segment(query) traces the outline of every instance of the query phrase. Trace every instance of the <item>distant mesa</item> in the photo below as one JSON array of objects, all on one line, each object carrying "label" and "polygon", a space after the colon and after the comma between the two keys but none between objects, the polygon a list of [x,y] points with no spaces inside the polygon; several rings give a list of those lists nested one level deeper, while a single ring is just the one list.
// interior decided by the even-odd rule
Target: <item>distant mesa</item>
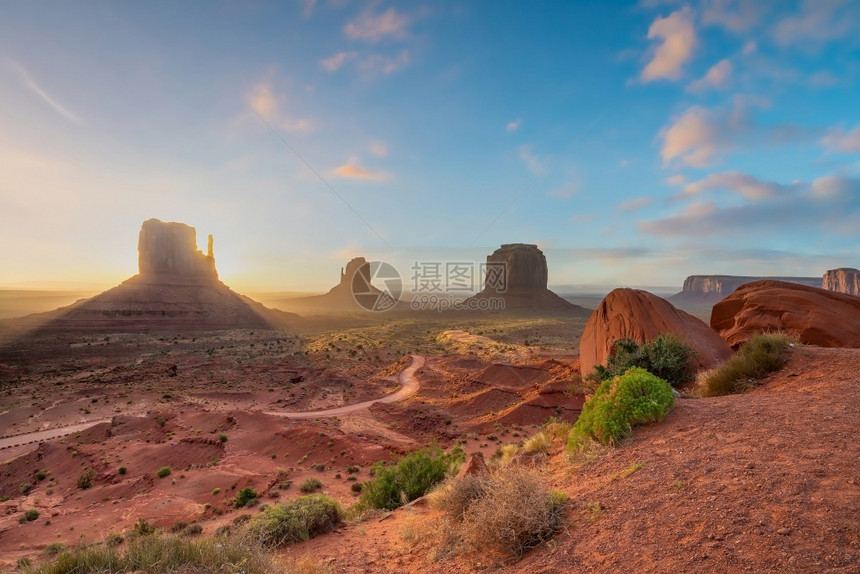
[{"label": "distant mesa", "polygon": [[181,223],[149,219],[142,224],[138,245],[139,273],[112,289],[59,310],[27,317],[43,331],[82,332],[143,332],[153,330],[214,330],[244,328],[271,328],[285,325],[298,316],[267,308],[254,300],[232,291],[218,279],[213,251],[213,237],[209,235],[207,255],[197,248],[195,228]]},{"label": "distant mesa", "polygon": [[617,341],[629,338],[641,344],[652,340],[662,334],[674,334],[689,344],[697,354],[693,362],[697,368],[712,368],[732,356],[732,350],[716,331],[697,318],[676,308],[666,300],[646,291],[636,289],[622,288],[613,290],[604,298],[588,320],[580,342],[580,359],[582,375],[589,375],[597,365],[605,365]]},{"label": "distant mesa", "polygon": [[682,291],[669,297],[668,300],[674,304],[714,304],[729,295],[742,285],[760,280],[773,280],[793,283],[815,287],[821,287],[821,279],[814,277],[764,277],[720,275],[693,275],[686,278],[683,285]]},{"label": "distant mesa", "polygon": [[[354,278],[357,273],[367,273],[368,265],[368,261],[363,257],[355,257],[348,262],[345,268],[341,268],[339,283],[330,289],[326,296],[335,299],[343,300],[354,307],[356,304],[352,292]],[[368,291],[378,294],[382,292],[380,290],[367,282]]]},{"label": "distant mesa", "polygon": [[781,331],[798,338],[805,344],[827,347],[841,347],[860,348],[860,297],[792,283],[767,280],[745,284],[713,307],[710,324],[731,346],[736,347],[750,339],[754,334]]},{"label": "distant mesa", "polygon": [[562,298],[547,288],[548,280],[548,270],[545,254],[535,244],[513,243],[503,245],[487,257],[484,289],[471,299],[500,298],[504,300],[505,310],[552,310],[569,314],[587,315],[589,311]]},{"label": "distant mesa", "polygon": [[[359,256],[348,261],[345,267],[341,267],[340,271],[339,282],[324,294],[292,298],[284,301],[283,305],[287,307],[301,310],[306,309],[313,312],[319,312],[353,310],[359,311],[363,308],[357,303],[353,293],[353,282],[356,274],[368,275],[370,271],[370,263],[363,257]],[[368,276],[367,280],[362,282],[364,293],[369,296],[382,294],[382,292],[370,283],[370,279]]]},{"label": "distant mesa", "polygon": [[853,268],[838,268],[840,269],[829,270],[824,274],[821,285],[823,289],[856,296],[860,296],[860,270]]}]

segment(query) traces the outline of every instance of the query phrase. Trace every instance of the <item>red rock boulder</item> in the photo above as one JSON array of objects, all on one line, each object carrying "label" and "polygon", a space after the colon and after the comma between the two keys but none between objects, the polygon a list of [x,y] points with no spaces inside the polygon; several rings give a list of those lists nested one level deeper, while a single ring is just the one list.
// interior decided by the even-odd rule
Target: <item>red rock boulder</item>
[{"label": "red rock boulder", "polygon": [[710,324],[731,346],[736,347],[756,334],[780,330],[790,335],[798,336],[802,343],[825,347],[841,347],[860,348],[860,298],[823,289],[776,281],[760,281],[741,286],[736,291],[713,307]]},{"label": "red rock boulder", "polygon": [[650,341],[662,334],[674,334],[691,346],[696,354],[694,362],[697,368],[710,368],[728,359],[732,354],[732,350],[713,329],[697,318],[676,308],[666,300],[643,290],[624,288],[614,290],[606,296],[588,320],[580,344],[580,357],[582,374],[587,377],[598,364],[605,364],[610,355],[615,342],[627,338],[643,343]]}]

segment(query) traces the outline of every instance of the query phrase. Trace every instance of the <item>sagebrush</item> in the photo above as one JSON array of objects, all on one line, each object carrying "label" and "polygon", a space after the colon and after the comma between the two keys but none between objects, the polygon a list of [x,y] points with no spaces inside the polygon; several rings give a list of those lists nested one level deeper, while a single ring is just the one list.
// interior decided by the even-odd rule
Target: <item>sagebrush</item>
[{"label": "sagebrush", "polygon": [[788,352],[792,343],[788,336],[781,334],[755,335],[751,340],[744,344],[733,357],[717,368],[700,374],[699,381],[699,392],[702,396],[710,397],[743,392],[751,387],[755,382],[770,373],[780,369],[788,359]]},{"label": "sagebrush", "polygon": [[248,532],[258,543],[265,547],[279,547],[304,541],[331,530],[340,524],[343,518],[343,510],[337,501],[323,494],[315,494],[300,497],[291,502],[269,506],[252,518],[248,524]]}]

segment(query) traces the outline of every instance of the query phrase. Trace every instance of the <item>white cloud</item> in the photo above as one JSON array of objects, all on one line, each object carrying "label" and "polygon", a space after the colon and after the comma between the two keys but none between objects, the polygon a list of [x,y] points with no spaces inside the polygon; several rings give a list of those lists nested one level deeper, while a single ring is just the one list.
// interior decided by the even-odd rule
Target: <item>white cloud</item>
[{"label": "white cloud", "polygon": [[713,89],[723,89],[730,83],[734,68],[731,62],[727,59],[723,59],[709,69],[705,76],[691,83],[687,88],[687,92],[700,93]]},{"label": "white cloud", "polygon": [[75,114],[54,98],[49,95],[45,91],[30,75],[26,68],[18,62],[10,58],[7,58],[8,65],[16,72],[24,86],[26,87],[57,113],[68,120],[78,124],[82,123],[80,117]]},{"label": "white cloud", "polygon": [[522,120],[521,119],[517,119],[513,121],[512,121],[507,124],[505,128],[507,132],[516,132],[522,124]]},{"label": "white cloud", "polygon": [[849,153],[853,153],[860,152],[860,124],[852,130],[846,131],[840,127],[831,129],[827,135],[822,140],[822,144],[829,150],[834,152]]},{"label": "white cloud", "polygon": [[344,29],[345,34],[352,39],[359,39],[371,42],[377,42],[385,38],[401,39],[405,37],[410,20],[407,16],[400,14],[392,7],[383,12],[376,14],[365,12],[353,21],[347,24]]},{"label": "white cloud", "polygon": [[546,162],[533,153],[533,146],[529,145],[524,145],[519,147],[519,156],[529,170],[536,174],[542,173],[546,168]]},{"label": "white cloud", "polygon": [[661,154],[664,164],[668,164],[674,160],[679,160],[684,164],[695,167],[703,167],[709,165],[713,160],[718,151],[726,145],[719,126],[719,120],[713,112],[700,106],[694,106],[685,111],[672,125],[662,130],[660,135],[663,139]]},{"label": "white cloud", "polygon": [[381,54],[371,54],[359,61],[358,66],[363,73],[368,76],[372,76],[380,74],[387,75],[399,70],[410,64],[410,51],[403,49],[396,56],[392,57]]},{"label": "white cloud", "polygon": [[270,82],[265,81],[253,86],[247,97],[247,102],[252,111],[271,124],[288,132],[308,132],[313,130],[313,122],[307,118],[295,118],[288,116],[281,111],[281,104],[286,98],[284,94],[276,94]]},{"label": "white cloud", "polygon": [[856,38],[856,31],[860,23],[860,6],[855,2],[843,0],[805,0],[799,13],[783,18],[774,25],[771,32],[776,44],[783,46],[796,46],[806,48],[823,45],[833,40],[840,39],[854,33]]},{"label": "white cloud", "polygon": [[767,3],[760,0],[703,0],[702,5],[702,24],[707,25],[714,25],[723,27],[735,33],[741,33],[757,25],[760,21],[767,7]]},{"label": "white cloud", "polygon": [[388,149],[386,144],[381,141],[375,141],[370,143],[370,149],[371,153],[377,157],[382,158],[387,157],[388,153]]},{"label": "white cloud", "polygon": [[572,181],[551,190],[547,193],[548,196],[560,199],[568,199],[579,192],[581,189],[581,183],[574,181]]},{"label": "white cloud", "polygon": [[321,64],[324,69],[330,72],[336,71],[349,61],[353,60],[357,55],[357,53],[353,51],[348,52],[340,52],[320,61]]},{"label": "white cloud", "polygon": [[696,196],[712,190],[727,190],[737,194],[748,200],[759,200],[778,198],[780,194],[791,190],[792,186],[759,180],[753,176],[736,171],[711,174],[701,180],[691,182],[685,185],[682,192],[674,198],[686,198]]},{"label": "white cloud", "polygon": [[621,211],[628,212],[637,211],[649,206],[653,203],[653,199],[649,197],[641,197],[637,198],[628,200],[622,202],[619,207]]},{"label": "white cloud", "polygon": [[683,66],[692,56],[693,51],[698,43],[694,26],[692,9],[687,6],[681,9],[671,13],[668,17],[656,19],[649,28],[648,39],[657,39],[662,40],[661,44],[656,48],[652,59],[641,72],[640,77],[642,81],[647,82],[659,79],[677,80],[681,76]]},{"label": "white cloud", "polygon": [[676,174],[665,179],[665,182],[669,185],[676,186],[680,186],[685,184],[687,180],[685,176],[680,174]]},{"label": "white cloud", "polygon": [[380,171],[371,171],[359,165],[355,158],[351,158],[346,164],[337,167],[332,170],[332,175],[342,178],[349,179],[355,179],[373,181],[385,181],[391,178],[391,173]]}]

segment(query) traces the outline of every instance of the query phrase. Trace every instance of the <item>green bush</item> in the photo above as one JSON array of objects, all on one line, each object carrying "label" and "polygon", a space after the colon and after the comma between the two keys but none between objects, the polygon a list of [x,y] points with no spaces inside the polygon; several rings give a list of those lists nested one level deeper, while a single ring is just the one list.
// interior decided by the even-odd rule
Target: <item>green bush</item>
[{"label": "green bush", "polygon": [[242,488],[237,494],[234,500],[234,507],[239,508],[249,505],[250,502],[256,500],[258,496],[257,492],[250,488]]},{"label": "green bush", "polygon": [[323,487],[323,483],[319,479],[312,477],[303,482],[300,486],[301,492],[306,493],[310,493],[315,492]]},{"label": "green bush", "polygon": [[773,334],[769,335],[757,335],[741,347],[736,355],[719,367],[701,374],[699,381],[701,395],[707,397],[719,396],[742,392],[750,388],[753,382],[781,368],[786,362],[791,342],[788,337],[782,334]]},{"label": "green bush", "polygon": [[606,444],[615,444],[621,439],[630,434],[633,426],[662,420],[675,405],[671,387],[665,380],[661,379],[641,368],[635,367],[630,369],[624,374],[603,382],[598,388],[592,398],[584,404],[582,411],[571,432],[567,447],[574,451],[580,450],[593,440]]},{"label": "green bush", "polygon": [[416,450],[402,458],[394,466],[386,467],[379,463],[373,465],[370,473],[377,478],[364,483],[359,505],[368,508],[393,510],[422,496],[462,464],[466,457],[459,445],[448,454],[437,447],[424,450]]},{"label": "green bush", "polygon": [[682,384],[692,379],[694,371],[692,361],[696,354],[690,346],[673,334],[662,334],[651,341],[640,345],[632,339],[625,339],[615,342],[606,366],[598,365],[591,377],[603,381],[623,374],[633,367],[640,367],[675,386]]},{"label": "green bush", "polygon": [[168,466],[164,466],[159,469],[156,473],[156,475],[160,478],[164,478],[171,474],[172,473],[172,469]]},{"label": "green bush", "polygon": [[29,522],[37,520],[40,514],[37,510],[33,509],[25,510],[23,515],[24,521]]},{"label": "green bush", "polygon": [[331,530],[341,523],[343,516],[342,509],[337,501],[323,494],[314,494],[300,497],[288,503],[269,506],[251,519],[248,528],[253,538],[266,547],[278,547],[304,541]]},{"label": "green bush", "polygon": [[94,469],[88,468],[81,474],[79,476],[77,480],[77,484],[78,488],[83,489],[87,489],[92,487],[95,474]]}]

